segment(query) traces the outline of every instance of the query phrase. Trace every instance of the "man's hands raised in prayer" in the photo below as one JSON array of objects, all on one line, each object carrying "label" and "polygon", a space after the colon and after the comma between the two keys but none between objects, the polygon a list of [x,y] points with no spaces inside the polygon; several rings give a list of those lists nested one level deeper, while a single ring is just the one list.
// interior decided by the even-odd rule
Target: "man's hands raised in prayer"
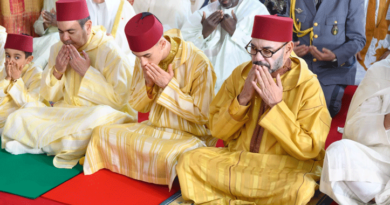
[{"label": "man's hands raised in prayer", "polygon": [[174,74],[171,63],[168,67],[168,72],[165,71],[158,66],[153,63],[147,65],[146,64],[144,73],[146,74],[145,77],[146,83],[147,85],[152,83],[148,82],[148,81],[152,81],[158,86],[164,89],[169,83],[174,76]]},{"label": "man's hands raised in prayer", "polygon": [[53,73],[54,75],[57,79],[61,79],[62,76],[65,72],[67,68],[68,64],[81,76],[84,77],[85,74],[89,68],[91,63],[88,55],[84,50],[83,53],[84,58],[80,55],[76,48],[72,45],[63,45],[57,56],[55,68],[56,68],[56,72]]},{"label": "man's hands raised in prayer", "polygon": [[224,14],[221,22],[221,26],[224,30],[228,32],[230,36],[234,36],[233,35],[236,29],[237,22],[237,18],[233,10],[232,10],[231,14],[233,15],[231,16],[228,14]]},{"label": "man's hands raised in prayer", "polygon": [[[255,91],[259,94],[265,104],[266,103],[271,108],[277,104],[282,101],[283,93],[283,88],[279,74],[277,77],[277,82],[275,83],[272,77],[267,68],[263,66],[253,65],[252,68],[248,74],[243,89],[238,98],[239,104],[245,107],[253,97],[255,93]],[[258,84],[260,87],[259,89]]]},{"label": "man's hands raised in prayer", "polygon": [[154,82],[151,76],[146,73],[147,68],[146,67],[142,69],[145,80],[145,82],[146,86],[151,87],[153,87],[155,83]]},{"label": "man's hands raised in prayer", "polygon": [[22,71],[23,67],[22,65],[18,67],[18,65],[13,61],[8,61],[10,62],[5,62],[5,67],[7,76],[6,79],[9,80],[16,80],[20,78],[21,76]]},{"label": "man's hands raised in prayer", "polygon": [[[255,81],[252,81],[252,84],[257,92],[260,96],[265,104],[266,104],[271,108],[282,101],[283,93],[283,88],[282,84],[279,73],[276,78],[276,84],[274,81],[272,77],[267,68],[268,67],[260,66],[260,68],[256,69],[255,72]],[[256,85],[259,84],[260,88]]]},{"label": "man's hands raised in prayer", "polygon": [[57,27],[56,13],[53,8],[50,12],[48,11],[42,11],[41,14],[43,18],[44,22],[44,25],[45,29],[54,26],[52,27]]},{"label": "man's hands raised in prayer", "polygon": [[320,61],[333,61],[336,57],[336,55],[331,51],[329,49],[323,48],[321,53],[315,46],[310,46],[309,49],[310,53],[314,56],[313,57]]},{"label": "man's hands raised in prayer", "polygon": [[255,90],[252,83],[253,82],[255,81],[255,70],[259,68],[259,66],[254,64],[253,63],[252,67],[247,76],[243,89],[239,95],[237,99],[240,105],[244,106],[248,105],[249,102],[253,97],[255,93]]},{"label": "man's hands raised in prayer", "polygon": [[385,115],[384,124],[384,126],[386,130],[390,130],[390,114],[386,114],[388,115]]},{"label": "man's hands raised in prayer", "polygon": [[306,55],[309,51],[309,47],[306,45],[300,45],[300,41],[296,41],[298,42],[294,42],[294,48],[293,50],[297,56],[302,57]]},{"label": "man's hands raised in prayer", "polygon": [[67,47],[67,45],[63,45],[60,50],[56,58],[55,70],[54,75],[57,79],[61,79],[62,76],[65,72],[69,63],[70,58],[69,55],[69,51]]},{"label": "man's hands raised in prayer", "polygon": [[84,77],[85,73],[86,73],[90,66],[91,62],[88,55],[84,50],[83,53],[84,58],[80,55],[76,48],[72,45],[67,45],[70,55],[70,59],[69,63],[73,69],[74,70],[81,76]]},{"label": "man's hands raised in prayer", "polygon": [[207,13],[203,12],[203,16],[201,22],[201,23],[203,27],[202,33],[204,38],[206,38],[215,30],[218,25],[223,19],[224,16],[222,11],[220,10],[213,12],[209,17],[206,18],[206,14]]}]

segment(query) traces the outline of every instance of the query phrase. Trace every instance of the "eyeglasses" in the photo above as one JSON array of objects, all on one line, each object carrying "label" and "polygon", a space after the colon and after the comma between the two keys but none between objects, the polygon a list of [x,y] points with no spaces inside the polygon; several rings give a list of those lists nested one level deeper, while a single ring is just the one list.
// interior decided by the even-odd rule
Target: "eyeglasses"
[{"label": "eyeglasses", "polygon": [[260,49],[262,50],[256,49],[257,48],[251,46],[251,42],[249,42],[246,46],[245,48],[247,52],[251,55],[257,55],[258,51],[264,58],[270,58],[281,49],[289,42],[284,43],[280,48],[279,47],[276,51],[272,51],[268,49]]}]

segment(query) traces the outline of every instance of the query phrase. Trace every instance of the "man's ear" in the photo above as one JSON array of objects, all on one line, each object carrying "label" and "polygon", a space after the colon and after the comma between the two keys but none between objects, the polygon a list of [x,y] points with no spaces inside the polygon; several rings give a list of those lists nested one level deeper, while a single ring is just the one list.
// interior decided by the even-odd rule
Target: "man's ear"
[{"label": "man's ear", "polygon": [[26,59],[26,64],[29,64],[31,61],[32,63],[32,61],[34,58],[32,55],[30,56]]},{"label": "man's ear", "polygon": [[84,28],[87,32],[88,37],[91,33],[92,29],[92,22],[93,21],[89,20],[85,23]]},{"label": "man's ear", "polygon": [[167,42],[164,40],[162,39],[161,38],[159,43],[161,47],[161,51],[162,50],[166,47]]},{"label": "man's ear", "polygon": [[285,56],[290,57],[290,56],[292,52],[294,47],[294,43],[291,41],[287,43],[285,47]]}]

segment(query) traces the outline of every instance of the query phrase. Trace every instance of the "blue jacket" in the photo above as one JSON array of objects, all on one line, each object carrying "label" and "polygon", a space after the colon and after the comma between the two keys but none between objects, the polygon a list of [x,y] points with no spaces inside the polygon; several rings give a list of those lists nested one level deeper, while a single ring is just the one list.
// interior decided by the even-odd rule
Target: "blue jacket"
[{"label": "blue jacket", "polygon": [[[312,44],[318,48],[321,52],[324,47],[332,51],[337,56],[337,62],[325,61],[318,61],[309,53],[303,57],[306,61],[310,69],[315,73],[322,84],[327,85],[339,84],[348,85],[353,85],[355,81],[357,62],[355,55],[363,48],[366,42],[365,35],[365,23],[364,0],[323,0],[317,12],[314,0],[296,0],[295,13],[297,22],[301,22],[301,31],[313,27],[315,37]],[[298,39],[294,34],[294,40],[299,40],[301,44],[310,45],[310,34]],[[335,35],[332,34],[332,29],[337,23],[338,33]]]}]

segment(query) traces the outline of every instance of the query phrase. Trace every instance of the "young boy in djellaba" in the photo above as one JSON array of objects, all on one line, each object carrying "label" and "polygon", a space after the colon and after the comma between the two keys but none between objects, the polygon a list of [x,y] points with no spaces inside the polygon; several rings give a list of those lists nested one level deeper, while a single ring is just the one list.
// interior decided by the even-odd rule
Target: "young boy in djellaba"
[{"label": "young boy in djellaba", "polygon": [[2,71],[0,68],[0,134],[2,134],[3,128],[7,118],[11,113],[23,107],[28,103],[37,102],[37,106],[44,106],[43,103],[39,103],[40,98],[39,96],[40,82],[42,74],[42,68],[35,66],[32,62],[33,58],[32,54],[33,50],[33,38],[30,36],[18,34],[8,34],[4,47],[5,51],[5,55],[0,57],[1,58],[5,58],[5,62]]}]

